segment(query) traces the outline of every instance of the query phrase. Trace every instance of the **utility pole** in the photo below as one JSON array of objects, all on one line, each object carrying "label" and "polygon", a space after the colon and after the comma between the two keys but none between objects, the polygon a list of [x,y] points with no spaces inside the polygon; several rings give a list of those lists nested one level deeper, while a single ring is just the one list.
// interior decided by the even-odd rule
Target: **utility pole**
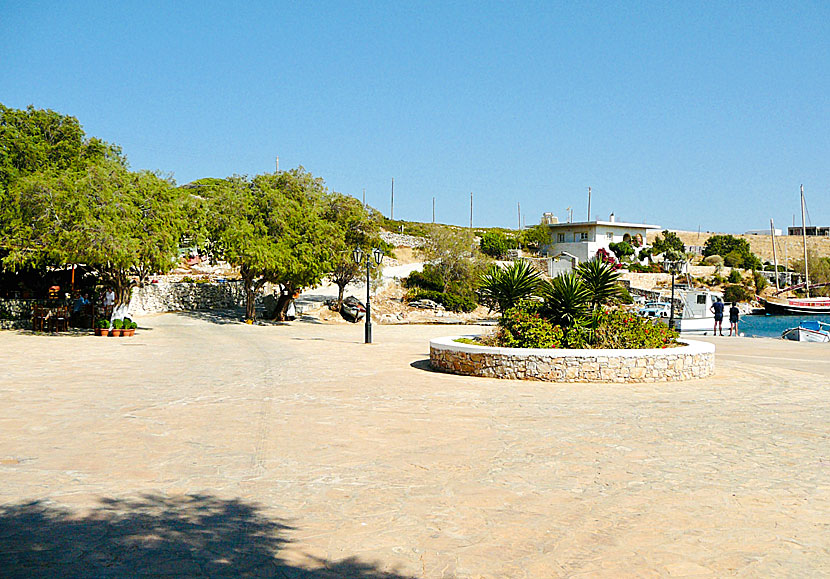
[{"label": "utility pole", "polygon": [[518,218],[519,229],[521,232],[522,227],[521,216],[521,209],[520,202],[517,202]]},{"label": "utility pole", "polygon": [[591,187],[588,187],[588,214],[587,221],[589,221],[590,223],[591,207]]},{"label": "utility pole", "polygon": [[394,220],[394,178],[392,178],[391,195],[390,220]]},{"label": "utility pole", "polygon": [[432,223],[435,224],[435,198],[433,195],[432,202]]},{"label": "utility pole", "polygon": [[279,156],[276,156],[276,172],[279,173]]},{"label": "utility pole", "polygon": [[365,211],[366,205],[366,199],[365,188],[363,188],[363,205]]},{"label": "utility pole", "polygon": [[470,231],[472,234],[473,224],[473,192],[471,192],[470,195]]}]

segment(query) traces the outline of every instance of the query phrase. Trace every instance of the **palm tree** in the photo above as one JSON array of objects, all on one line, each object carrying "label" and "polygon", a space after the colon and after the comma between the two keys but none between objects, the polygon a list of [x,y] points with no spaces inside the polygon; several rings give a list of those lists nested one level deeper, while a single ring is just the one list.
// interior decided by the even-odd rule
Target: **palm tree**
[{"label": "palm tree", "polygon": [[620,275],[611,264],[596,258],[589,261],[578,264],[576,272],[583,282],[588,293],[592,309],[596,308],[621,295],[621,286],[619,282]]},{"label": "palm tree", "polygon": [[494,265],[480,277],[479,291],[483,301],[490,306],[494,306],[502,313],[518,304],[520,300],[533,296],[537,292],[542,280],[541,275],[525,261],[515,261],[509,267],[503,268]]},{"label": "palm tree", "polygon": [[582,279],[574,271],[554,277],[550,282],[543,285],[541,292],[544,300],[543,314],[554,324],[568,328],[581,325],[589,309],[591,294]]}]

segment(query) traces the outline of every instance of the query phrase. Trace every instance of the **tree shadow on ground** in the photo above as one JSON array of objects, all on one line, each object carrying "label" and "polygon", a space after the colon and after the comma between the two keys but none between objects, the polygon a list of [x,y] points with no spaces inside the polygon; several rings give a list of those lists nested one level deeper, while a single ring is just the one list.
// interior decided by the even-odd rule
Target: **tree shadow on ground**
[{"label": "tree shadow on ground", "polygon": [[36,501],[0,507],[0,575],[5,578],[85,578],[162,576],[177,577],[271,577],[291,579],[406,579],[395,572],[387,572],[353,558],[333,562],[310,557],[314,567],[290,564],[280,558],[280,550],[290,541],[284,536],[294,528],[281,521],[269,519],[260,513],[257,506],[238,500],[225,500],[206,495],[192,495],[179,498],[146,495],[136,499],[102,499],[95,509],[83,515],[40,501]]},{"label": "tree shadow on ground", "polygon": [[182,316],[221,325],[231,324],[244,323],[245,313],[244,309],[240,308],[229,308],[227,309],[197,310],[181,311],[175,313]]}]

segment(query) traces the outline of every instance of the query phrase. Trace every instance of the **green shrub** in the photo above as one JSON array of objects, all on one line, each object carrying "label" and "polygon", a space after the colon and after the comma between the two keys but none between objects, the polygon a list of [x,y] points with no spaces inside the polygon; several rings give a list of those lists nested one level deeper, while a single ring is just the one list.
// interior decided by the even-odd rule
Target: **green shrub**
[{"label": "green shrub", "polygon": [[741,273],[736,269],[732,269],[728,277],[728,282],[732,284],[737,284],[741,283],[743,279]]},{"label": "green shrub", "polygon": [[115,319],[112,321],[112,325],[113,329],[120,330],[124,328],[124,323],[122,319]]},{"label": "green shrub", "polygon": [[743,285],[729,285],[724,288],[723,297],[725,302],[740,302],[749,301],[753,296],[749,293]]},{"label": "green shrub", "polygon": [[468,312],[474,310],[478,305],[475,299],[455,293],[419,289],[411,292],[407,298],[408,302],[423,299],[428,299],[441,304],[448,310],[456,312]]},{"label": "green shrub", "polygon": [[560,348],[564,341],[564,333],[561,327],[555,326],[549,321],[538,314],[526,311],[521,307],[513,307],[504,312],[500,321],[499,338],[500,345],[504,347],[523,348]]},{"label": "green shrub", "polygon": [[659,320],[644,318],[620,309],[597,312],[592,322],[592,347],[599,348],[625,348],[629,349],[652,348],[662,348],[676,343],[678,333]]},{"label": "green shrub", "polygon": [[480,242],[480,248],[483,254],[496,258],[499,258],[505,255],[508,249],[508,240],[506,236],[499,232],[487,232],[482,235]]},{"label": "green shrub", "polygon": [[759,293],[768,286],[768,281],[764,275],[757,271],[753,271],[752,274],[756,293]]},{"label": "green shrub", "polygon": [[726,280],[721,276],[717,274],[715,274],[711,279],[711,284],[709,285],[722,285]]},{"label": "green shrub", "polygon": [[494,264],[485,274],[480,277],[479,290],[483,303],[492,309],[503,312],[512,307],[522,300],[534,295],[542,282],[541,274],[525,261],[516,261],[504,269]]},{"label": "green shrub", "polygon": [[643,265],[636,263],[632,263],[626,265],[629,271],[635,273],[662,273],[663,269],[661,265],[656,263],[649,265]]},{"label": "green shrub", "polygon": [[104,319],[101,319],[96,322],[96,327],[102,329],[107,329],[111,326],[109,320]]},{"label": "green shrub", "polygon": [[410,289],[418,288],[426,290],[441,292],[444,286],[439,271],[431,264],[425,264],[422,272],[414,271],[407,277],[403,279],[403,286]]},{"label": "green shrub", "polygon": [[723,266],[725,260],[719,255],[711,255],[703,258],[703,264],[710,266]]}]

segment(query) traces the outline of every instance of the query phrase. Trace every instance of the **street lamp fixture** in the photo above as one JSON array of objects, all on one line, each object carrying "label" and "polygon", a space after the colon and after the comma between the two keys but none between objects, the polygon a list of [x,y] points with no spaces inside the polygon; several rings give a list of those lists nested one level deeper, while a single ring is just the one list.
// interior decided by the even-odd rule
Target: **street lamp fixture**
[{"label": "street lamp fixture", "polygon": [[675,288],[675,276],[682,271],[683,266],[685,262],[682,260],[678,260],[664,259],[664,268],[668,270],[671,274],[671,288],[672,292],[671,295],[670,314],[668,326],[672,329],[674,328],[674,310]]},{"label": "street lamp fixture", "polygon": [[372,344],[371,304],[370,303],[370,272],[372,267],[380,265],[383,257],[383,253],[380,249],[376,248],[371,249],[371,251],[365,252],[360,248],[356,247],[353,252],[353,258],[355,263],[359,265],[363,263],[365,256],[366,274],[366,286],[367,290],[366,299],[365,330],[365,343]]}]

